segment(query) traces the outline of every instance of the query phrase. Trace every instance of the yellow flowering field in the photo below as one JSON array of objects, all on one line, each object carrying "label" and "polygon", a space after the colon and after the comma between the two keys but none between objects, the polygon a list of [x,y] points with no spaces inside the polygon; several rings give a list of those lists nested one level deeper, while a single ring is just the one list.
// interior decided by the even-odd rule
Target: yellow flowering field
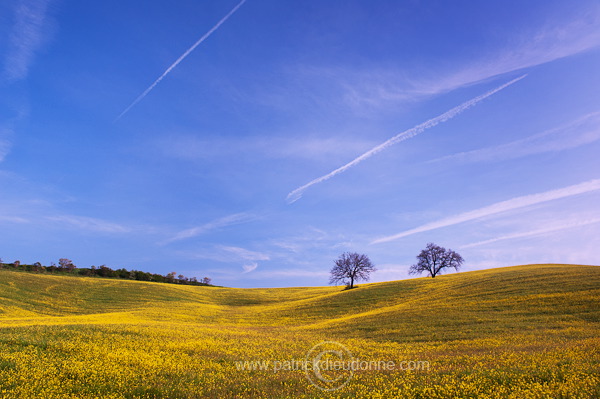
[{"label": "yellow flowering field", "polygon": [[188,286],[107,279],[42,275],[0,270],[0,398],[455,398],[599,398],[600,390],[600,267],[556,265],[530,265],[366,285],[346,292],[339,287],[251,289]]}]

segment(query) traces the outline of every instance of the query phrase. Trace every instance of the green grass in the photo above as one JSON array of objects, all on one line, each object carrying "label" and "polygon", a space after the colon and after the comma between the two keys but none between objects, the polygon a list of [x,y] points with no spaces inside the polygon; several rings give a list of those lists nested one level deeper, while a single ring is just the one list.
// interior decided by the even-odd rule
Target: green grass
[{"label": "green grass", "polygon": [[[528,265],[366,285],[350,290],[334,287],[247,289],[171,285],[134,281],[47,275],[0,270],[0,397],[116,397],[139,398],[182,397],[391,397],[482,397],[497,398],[556,397],[591,398],[600,396],[600,267],[573,265]],[[433,365],[428,373],[379,371],[359,374],[345,388],[327,394],[308,384],[303,372],[242,372],[235,370],[234,361],[243,360],[303,358],[312,345],[324,340],[339,341],[362,359],[425,359]]]}]

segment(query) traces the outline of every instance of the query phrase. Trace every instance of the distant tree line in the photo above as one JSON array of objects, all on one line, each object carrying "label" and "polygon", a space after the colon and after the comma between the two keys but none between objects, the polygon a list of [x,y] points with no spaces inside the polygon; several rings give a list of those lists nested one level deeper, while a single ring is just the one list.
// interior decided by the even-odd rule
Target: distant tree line
[{"label": "distant tree line", "polygon": [[122,268],[114,270],[104,265],[96,266],[92,266],[88,268],[80,268],[74,265],[70,259],[64,258],[60,258],[57,265],[53,262],[49,266],[45,266],[38,262],[31,264],[23,264],[18,260],[11,263],[3,263],[0,258],[0,269],[4,268],[9,269],[35,273],[44,273],[109,278],[114,278],[143,281],[189,285],[211,285],[211,279],[207,277],[199,279],[196,277],[189,278],[181,274],[174,272],[164,275]]}]

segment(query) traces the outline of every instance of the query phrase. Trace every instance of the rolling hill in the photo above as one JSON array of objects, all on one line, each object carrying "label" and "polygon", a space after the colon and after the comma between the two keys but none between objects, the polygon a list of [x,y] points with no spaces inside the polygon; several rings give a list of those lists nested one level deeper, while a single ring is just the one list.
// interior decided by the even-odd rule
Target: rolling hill
[{"label": "rolling hill", "polygon": [[[442,397],[455,391],[455,397],[522,397],[513,392],[570,397],[594,397],[599,394],[600,267],[573,265],[528,265],[484,270],[426,278],[368,284],[346,291],[338,287],[313,287],[253,289],[190,286],[94,278],[45,275],[0,270],[0,367],[7,379],[0,379],[0,396],[17,397],[163,397],[312,397],[327,393],[314,390],[298,370],[275,372],[235,370],[235,362],[303,357],[314,344],[323,340],[340,342],[361,358],[425,358],[437,367],[430,373],[365,372],[334,395],[352,397],[365,390],[372,397],[400,394],[407,397]],[[37,384],[26,384],[23,378],[36,370],[42,377]]]}]

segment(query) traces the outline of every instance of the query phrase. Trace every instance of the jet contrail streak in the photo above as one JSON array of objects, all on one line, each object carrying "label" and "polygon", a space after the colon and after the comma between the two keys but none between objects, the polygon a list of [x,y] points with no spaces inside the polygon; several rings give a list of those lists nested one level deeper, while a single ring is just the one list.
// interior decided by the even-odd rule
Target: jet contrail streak
[{"label": "jet contrail streak", "polygon": [[226,15],[215,25],[197,41],[173,63],[159,78],[131,103],[115,120],[115,122],[117,121],[139,102],[151,91],[157,86],[160,81],[164,78],[182,61],[199,45],[204,41],[235,13],[247,0],[242,0]]},{"label": "jet contrail streak", "polygon": [[600,223],[600,218],[594,218],[596,219],[584,220],[576,221],[555,226],[531,231],[511,234],[498,237],[482,241],[461,246],[460,249],[470,248],[472,247],[484,245],[492,243],[499,241],[512,239],[519,238],[523,238],[555,232],[578,227],[583,227],[591,224]]},{"label": "jet contrail streak", "polygon": [[371,244],[383,243],[395,240],[415,234],[433,230],[483,218],[493,215],[542,203],[558,199],[570,197],[586,193],[600,190],[600,179],[596,179],[562,188],[535,194],[526,195],[495,203],[494,204],[460,214],[452,216],[436,221],[393,235],[373,240]]},{"label": "jet contrail streak", "polygon": [[484,94],[474,98],[440,115],[414,127],[398,134],[381,144],[364,153],[350,162],[338,168],[327,174],[315,179],[304,185],[292,191],[287,195],[286,199],[288,203],[292,203],[301,198],[303,192],[309,187],[327,180],[336,175],[345,171],[363,161],[395,144],[413,137],[432,127],[451,119],[466,110],[488,97],[528,76],[525,74],[502,85]]}]

